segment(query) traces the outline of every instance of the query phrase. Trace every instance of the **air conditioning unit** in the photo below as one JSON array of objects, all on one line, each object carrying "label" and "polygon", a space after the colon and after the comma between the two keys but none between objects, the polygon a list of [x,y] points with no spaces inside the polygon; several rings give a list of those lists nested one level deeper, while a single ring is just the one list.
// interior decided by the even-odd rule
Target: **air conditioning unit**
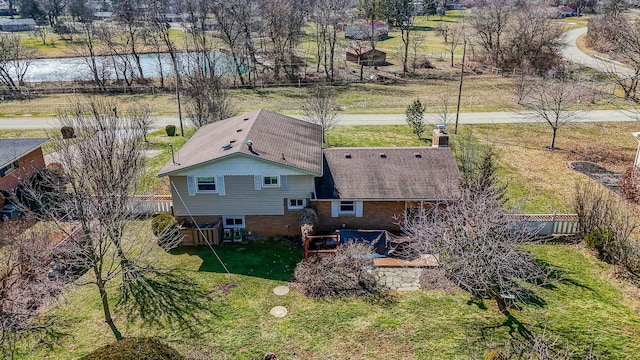
[{"label": "air conditioning unit", "polygon": [[243,238],[243,230],[238,228],[234,229],[233,230],[233,242],[242,242]]},{"label": "air conditioning unit", "polygon": [[233,239],[232,229],[228,228],[224,228],[223,231],[223,241],[227,242],[231,242]]}]

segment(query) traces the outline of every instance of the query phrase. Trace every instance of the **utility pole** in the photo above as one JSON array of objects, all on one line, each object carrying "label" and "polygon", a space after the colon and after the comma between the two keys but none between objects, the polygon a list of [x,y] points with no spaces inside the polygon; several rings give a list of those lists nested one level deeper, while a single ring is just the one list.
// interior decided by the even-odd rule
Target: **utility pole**
[{"label": "utility pole", "polygon": [[465,37],[463,45],[463,52],[461,70],[459,85],[459,90],[457,102],[457,106],[455,123],[454,134],[457,134],[458,129],[459,115],[460,110],[461,96],[463,81],[464,70],[466,51],[466,44],[467,42]]},{"label": "utility pole", "polygon": [[176,64],[175,68],[176,76],[176,90],[177,104],[181,136],[184,137],[183,121],[182,116],[181,108],[180,93],[180,74],[179,74],[181,66],[178,60],[176,58]]}]

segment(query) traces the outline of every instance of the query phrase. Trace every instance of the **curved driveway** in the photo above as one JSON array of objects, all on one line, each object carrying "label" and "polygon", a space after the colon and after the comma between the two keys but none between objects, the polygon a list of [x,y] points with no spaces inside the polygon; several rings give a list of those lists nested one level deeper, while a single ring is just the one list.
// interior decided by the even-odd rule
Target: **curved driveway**
[{"label": "curved driveway", "polygon": [[622,65],[621,63],[600,57],[595,57],[582,52],[577,45],[577,41],[579,37],[587,33],[587,27],[583,27],[565,32],[564,46],[561,52],[562,57],[571,62],[589,67],[601,71],[614,71],[622,75],[629,76],[633,76],[634,74],[632,70]]}]

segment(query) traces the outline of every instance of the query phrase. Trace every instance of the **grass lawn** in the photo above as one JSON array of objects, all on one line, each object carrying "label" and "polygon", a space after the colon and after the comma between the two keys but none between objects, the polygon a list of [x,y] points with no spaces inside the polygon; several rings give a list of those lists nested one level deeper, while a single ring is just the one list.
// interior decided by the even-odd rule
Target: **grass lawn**
[{"label": "grass lawn", "polygon": [[[176,275],[187,278],[190,285],[183,295],[197,305],[181,320],[174,316],[160,317],[147,321],[131,316],[120,306],[115,307],[116,322],[126,336],[154,336],[163,339],[183,353],[219,359],[257,359],[267,352],[274,352],[282,359],[373,359],[425,359],[482,358],[488,349],[504,343],[512,329],[504,325],[505,319],[491,303],[471,304],[464,291],[417,291],[392,294],[387,301],[373,302],[352,298],[328,301],[313,301],[294,291],[283,297],[274,296],[271,289],[288,281],[295,264],[302,256],[300,248],[274,240],[263,242],[217,247],[216,252],[232,273],[227,275],[208,248],[179,249],[170,254],[158,253],[158,264],[175,269]],[[606,358],[622,359],[640,353],[640,315],[638,311],[637,295],[613,278],[610,269],[579,248],[561,245],[529,246],[536,257],[565,273],[565,280],[539,292],[547,304],[541,307],[527,307],[513,314],[531,331],[558,337],[558,344],[568,346],[576,352],[584,352],[592,347],[595,353]],[[40,338],[38,343],[21,344],[19,357],[29,359],[77,358],[113,340],[107,326],[103,323],[96,289],[90,286],[71,287],[58,304],[52,305],[46,316],[58,319],[52,331],[55,336]],[[267,313],[275,305],[287,306],[289,314],[278,320]]]},{"label": "grass lawn", "polygon": [[[623,123],[594,123],[572,124],[560,129],[556,141],[557,150],[549,151],[546,147],[550,144],[551,134],[550,127],[545,124],[528,124],[462,125],[458,136],[464,136],[468,131],[472,132],[475,141],[495,147],[499,155],[500,176],[508,187],[507,196],[512,202],[522,207],[523,211],[535,213],[573,212],[571,204],[575,183],[589,178],[571,169],[568,165],[570,161],[592,161],[612,171],[621,172],[633,164],[637,143],[630,134],[638,129],[639,124],[632,122]],[[430,146],[430,132],[423,134],[425,139],[419,141],[407,126],[346,126],[337,128],[327,135],[328,146]],[[451,134],[454,147],[457,135]]]}]

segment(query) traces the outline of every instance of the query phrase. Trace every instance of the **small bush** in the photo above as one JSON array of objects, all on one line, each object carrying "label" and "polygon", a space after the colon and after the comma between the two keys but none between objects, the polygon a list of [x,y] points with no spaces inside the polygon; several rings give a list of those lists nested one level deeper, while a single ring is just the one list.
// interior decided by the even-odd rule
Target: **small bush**
[{"label": "small bush", "polygon": [[184,357],[171,347],[157,339],[149,338],[127,338],[99,348],[81,359],[86,360],[126,360],[133,359],[156,360],[180,360]]},{"label": "small bush", "polygon": [[298,264],[294,272],[295,279],[300,285],[300,289],[305,295],[316,299],[351,296],[381,296],[381,290],[372,274],[368,271],[372,265],[372,260],[368,255],[373,254],[373,248],[368,244],[349,243],[349,244],[339,246],[336,254],[329,254],[313,256],[307,261],[303,261]]},{"label": "small bush", "polygon": [[426,290],[446,290],[455,289],[456,285],[452,281],[447,278],[446,273],[442,269],[438,268],[424,268],[420,276],[419,280],[420,288]]},{"label": "small bush", "polygon": [[598,228],[593,230],[585,236],[584,240],[586,245],[591,249],[596,250],[600,259],[609,263],[613,263],[616,257],[617,249],[614,232],[608,228],[600,229]]},{"label": "small bush", "polygon": [[166,134],[171,137],[175,136],[176,132],[176,126],[174,125],[167,125],[165,128]]},{"label": "small bush", "polygon": [[624,198],[633,203],[640,204],[640,169],[633,167],[631,167],[624,172],[619,181],[619,188],[622,193]]},{"label": "small bush", "polygon": [[64,139],[70,139],[75,137],[74,131],[73,127],[69,126],[63,126],[60,131],[61,131],[62,137]]},{"label": "small bush", "polygon": [[151,225],[153,233],[158,239],[158,245],[162,247],[163,249],[168,250],[178,245],[180,234],[177,220],[171,214],[160,214],[152,217]]}]

